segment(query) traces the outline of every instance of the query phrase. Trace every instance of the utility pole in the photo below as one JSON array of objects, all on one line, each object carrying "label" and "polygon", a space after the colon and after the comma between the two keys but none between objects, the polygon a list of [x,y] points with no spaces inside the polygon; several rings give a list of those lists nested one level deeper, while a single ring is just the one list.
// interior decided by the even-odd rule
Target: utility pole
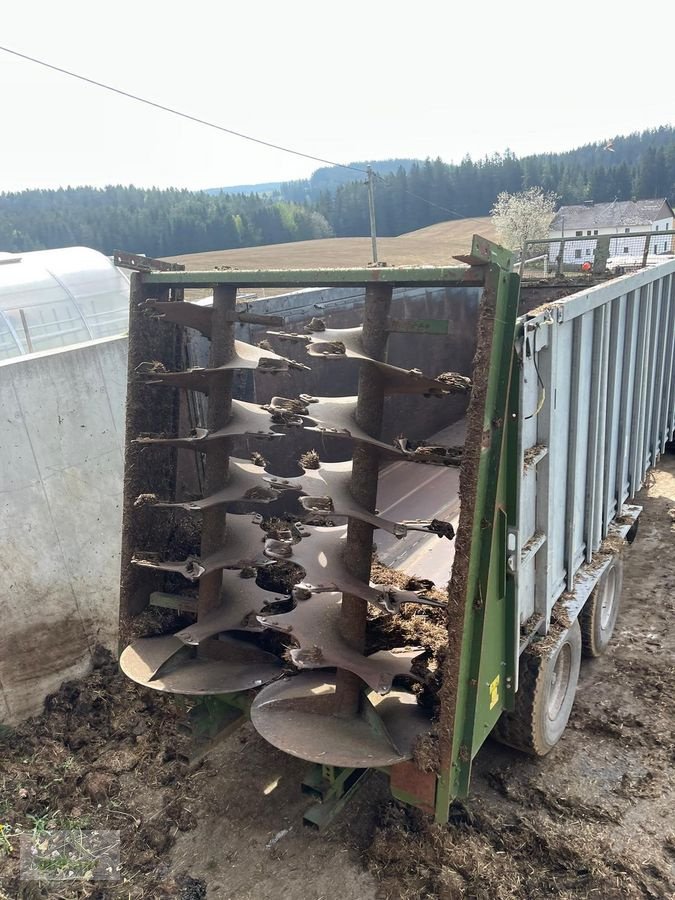
[{"label": "utility pole", "polygon": [[375,209],[374,194],[374,174],[370,165],[368,165],[367,170],[368,182],[367,180],[368,190],[369,213],[372,250],[372,262],[377,265],[378,262],[377,242],[376,229]]}]

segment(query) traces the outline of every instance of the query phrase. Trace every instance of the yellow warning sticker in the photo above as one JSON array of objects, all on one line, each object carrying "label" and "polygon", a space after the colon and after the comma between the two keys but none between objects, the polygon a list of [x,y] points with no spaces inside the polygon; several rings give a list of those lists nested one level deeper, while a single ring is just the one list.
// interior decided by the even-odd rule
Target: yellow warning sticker
[{"label": "yellow warning sticker", "polygon": [[490,711],[496,706],[499,701],[499,691],[500,677],[498,674],[495,679],[489,684],[490,704]]}]

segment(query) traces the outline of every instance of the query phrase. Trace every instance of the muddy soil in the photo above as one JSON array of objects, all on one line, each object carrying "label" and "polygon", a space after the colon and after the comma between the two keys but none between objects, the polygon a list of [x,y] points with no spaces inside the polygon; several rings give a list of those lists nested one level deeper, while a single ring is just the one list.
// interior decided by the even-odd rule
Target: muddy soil
[{"label": "muddy soil", "polygon": [[[247,725],[228,738],[193,772],[181,760],[185,741],[180,728],[186,712],[169,698],[136,687],[119,674],[113,661],[101,653],[94,673],[82,682],[64,685],[39,718],[0,736],[0,898],[148,898],[247,900],[400,900],[404,898],[502,900],[537,900],[541,898],[675,898],[675,795],[672,698],[675,694],[673,610],[675,585],[675,456],[666,456],[641,500],[644,510],[637,539],[625,555],[623,608],[608,656],[585,662],[571,722],[557,749],[537,762],[488,740],[475,763],[471,797],[454,807],[450,825],[440,829],[388,799],[386,778],[373,772],[337,824],[321,835],[302,828],[302,813],[308,804],[298,789],[306,764],[275,751]],[[43,885],[18,878],[18,835],[53,828],[106,828],[120,831],[122,864],[119,883],[59,882]]]},{"label": "muddy soil", "polygon": [[675,457],[667,455],[639,500],[644,505],[637,540],[625,553],[623,604],[610,652],[598,660],[585,660],[571,721],[558,747],[544,760],[533,760],[489,740],[475,761],[471,797],[455,807],[450,828],[434,828],[417,815],[392,805],[386,808],[366,857],[380,882],[380,898],[479,898],[483,900],[558,898],[675,898],[675,779],[673,775],[675,665],[673,619],[675,588],[675,527],[671,513],[675,504]]}]

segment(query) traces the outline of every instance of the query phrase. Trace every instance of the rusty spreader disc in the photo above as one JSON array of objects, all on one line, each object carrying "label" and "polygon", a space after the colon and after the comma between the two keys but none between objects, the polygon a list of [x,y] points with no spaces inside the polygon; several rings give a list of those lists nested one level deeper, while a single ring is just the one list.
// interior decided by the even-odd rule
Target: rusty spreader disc
[{"label": "rusty spreader disc", "polygon": [[265,740],[282,751],[313,763],[357,768],[393,765],[411,758],[413,745],[419,735],[429,730],[429,717],[418,705],[412,692],[392,691],[383,698],[371,692],[363,701],[372,704],[365,713],[348,719],[334,715],[336,678],[322,671],[302,673],[296,676],[283,678],[259,692],[251,708],[251,723]]},{"label": "rusty spreader disc", "polygon": [[227,694],[259,687],[277,677],[281,671],[281,662],[277,657],[247,642],[228,636],[212,643],[213,648],[222,658],[209,658],[172,635],[138,639],[125,649],[120,657],[119,663],[122,670],[129,678],[146,687],[165,692],[189,695]]}]

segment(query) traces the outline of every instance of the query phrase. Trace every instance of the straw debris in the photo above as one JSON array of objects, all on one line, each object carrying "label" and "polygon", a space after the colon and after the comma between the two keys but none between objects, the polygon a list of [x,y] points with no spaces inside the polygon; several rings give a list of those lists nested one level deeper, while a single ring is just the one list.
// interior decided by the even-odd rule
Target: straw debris
[{"label": "straw debris", "polygon": [[517,814],[507,817],[497,813],[469,812],[459,804],[454,811],[454,823],[446,826],[433,825],[418,812],[393,804],[386,808],[368,853],[369,866],[380,882],[382,900],[411,900],[421,898],[448,900],[467,898],[474,900],[541,900],[551,897],[567,900],[595,897],[610,900],[666,897],[667,874],[637,851],[617,853],[599,835],[592,825],[577,822],[565,826],[537,813]]}]

